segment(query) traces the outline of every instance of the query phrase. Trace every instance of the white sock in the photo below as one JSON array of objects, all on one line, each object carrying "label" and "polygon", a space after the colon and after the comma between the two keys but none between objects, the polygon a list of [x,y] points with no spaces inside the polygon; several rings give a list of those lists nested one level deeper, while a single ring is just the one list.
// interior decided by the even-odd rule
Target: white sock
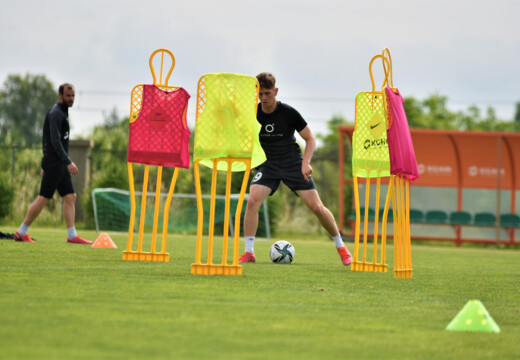
[{"label": "white sock", "polygon": [[253,236],[246,236],[244,240],[245,244],[245,251],[250,253],[254,254],[254,243],[255,237]]},{"label": "white sock", "polygon": [[336,235],[338,236],[332,237],[332,238],[334,241],[336,248],[340,248],[344,246],[345,246],[343,241],[342,240],[341,234]]},{"label": "white sock", "polygon": [[23,223],[22,223],[20,227],[19,228],[18,233],[23,236],[27,234],[29,229],[29,226]]},{"label": "white sock", "polygon": [[77,233],[75,228],[74,226],[72,227],[67,229],[68,238],[71,239],[73,239],[77,237]]}]

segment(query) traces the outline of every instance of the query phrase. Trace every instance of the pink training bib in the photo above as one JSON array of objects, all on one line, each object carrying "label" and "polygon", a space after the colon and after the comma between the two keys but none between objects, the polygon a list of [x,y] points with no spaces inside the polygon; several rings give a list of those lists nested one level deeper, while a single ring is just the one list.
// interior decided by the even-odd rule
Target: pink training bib
[{"label": "pink training bib", "polygon": [[141,110],[136,120],[130,123],[129,128],[128,162],[152,165],[188,168],[190,162],[188,149],[189,137],[191,133],[184,118],[185,111],[190,97],[187,91],[182,88],[172,91],[165,91],[154,85],[143,85],[143,97]]},{"label": "pink training bib", "polygon": [[419,176],[415,154],[407,119],[404,109],[404,100],[397,89],[386,87],[386,97],[388,109],[389,123],[387,131],[387,137],[390,159],[390,172],[394,175],[402,175],[410,181],[416,180]]}]

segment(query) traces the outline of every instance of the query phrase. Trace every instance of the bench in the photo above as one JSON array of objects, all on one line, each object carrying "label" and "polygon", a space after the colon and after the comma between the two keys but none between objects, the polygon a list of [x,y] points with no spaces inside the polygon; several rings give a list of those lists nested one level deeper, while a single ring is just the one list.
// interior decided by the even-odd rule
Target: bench
[{"label": "bench", "polygon": [[[441,210],[432,210],[424,211],[412,208],[409,213],[410,219],[410,224],[435,225],[449,225],[453,227],[455,232],[455,239],[449,238],[443,240],[454,240],[458,245],[462,243],[461,232],[462,227],[468,226],[473,227],[497,227],[497,218],[495,214],[490,212],[479,212],[472,214],[466,211],[456,211],[448,212]],[[520,227],[520,216],[517,214],[507,213],[500,215],[500,227],[506,231],[513,244],[514,242],[514,231]],[[368,220],[373,222],[375,219],[375,212],[373,208],[368,208]],[[389,208],[387,219],[388,223],[393,221],[393,211]],[[356,218],[355,210],[353,208],[349,218],[352,223]],[[360,208],[361,221],[364,221],[365,207]],[[380,209],[378,215],[379,220],[382,220],[384,209]],[[415,239],[421,239],[419,236]]]},{"label": "bench", "polygon": [[[447,212],[440,210],[429,210],[425,212],[417,209],[410,209],[410,223],[459,225],[492,227],[497,225],[497,219],[495,214],[488,212],[479,212],[474,215],[466,211],[459,211]],[[508,214],[500,214],[500,226],[507,228],[516,228],[520,227],[520,216],[516,214]],[[375,210],[369,207],[368,212],[368,218],[373,221],[375,218]],[[365,207],[360,207],[360,211],[361,219],[364,219],[365,211]],[[356,216],[354,208],[348,219],[355,220]],[[393,216],[393,211],[389,208],[388,216],[388,220],[392,220]],[[379,209],[379,220],[381,220],[383,215],[384,209]]]}]

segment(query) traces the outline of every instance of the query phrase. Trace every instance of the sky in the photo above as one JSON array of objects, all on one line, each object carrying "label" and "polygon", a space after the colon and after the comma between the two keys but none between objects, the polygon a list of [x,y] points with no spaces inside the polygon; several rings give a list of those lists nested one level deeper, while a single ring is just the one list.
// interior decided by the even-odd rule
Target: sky
[{"label": "sky", "polygon": [[[354,99],[358,92],[372,89],[368,68],[371,58],[387,47],[392,55],[394,84],[405,97],[412,96],[421,100],[436,93],[448,97],[449,110],[458,111],[477,104],[483,111],[489,106],[494,107],[500,119],[509,120],[514,116],[516,102],[520,100],[520,1],[514,0],[362,0],[213,0],[66,0],[0,0],[0,80],[2,85],[9,74],[43,74],[57,86],[63,82],[72,82],[76,88],[76,102],[70,112],[72,138],[79,136],[87,137],[93,126],[103,123],[105,117],[115,109],[121,117],[129,115],[131,90],[135,85],[153,83],[149,65],[149,57],[156,49],[165,48],[174,54],[176,63],[168,85],[184,87],[191,95],[188,111],[188,124],[194,126],[198,79],[204,74],[218,72],[240,73],[254,76],[263,71],[273,72],[277,77],[278,99],[295,107],[307,121],[315,134],[327,133],[326,122],[338,114],[352,122],[354,118]],[[381,87],[383,75],[380,64],[374,68],[376,87]]]}]

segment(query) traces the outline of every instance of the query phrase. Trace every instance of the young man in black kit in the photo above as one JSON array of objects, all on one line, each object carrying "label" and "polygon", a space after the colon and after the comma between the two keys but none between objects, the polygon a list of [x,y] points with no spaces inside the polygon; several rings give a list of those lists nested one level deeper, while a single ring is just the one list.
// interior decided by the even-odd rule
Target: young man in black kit
[{"label": "young man in black kit", "polygon": [[[239,263],[255,262],[256,258],[254,254],[254,240],[258,225],[258,214],[261,204],[268,196],[273,195],[282,181],[303,200],[307,207],[316,215],[324,229],[328,232],[334,242],[343,264],[349,266],[353,258],[344,244],[332,213],[323,205],[311,175],[313,171],[310,163],[316,144],[315,137],[303,117],[292,107],[276,100],[278,89],[275,85],[276,80],[273,74],[264,72],[257,76],[260,86],[257,119],[261,125],[260,142],[268,160],[258,167],[252,180],[244,220],[245,253],[239,258]],[[303,155],[294,135],[296,130],[305,142],[305,149]]]},{"label": "young man in black kit", "polygon": [[41,162],[42,170],[42,178],[39,196],[31,205],[19,229],[14,236],[14,240],[22,242],[34,242],[28,233],[29,227],[53,196],[56,189],[63,198],[63,213],[67,228],[67,243],[92,244],[92,242],[79,237],[75,228],[75,204],[76,196],[70,176],[78,174],[78,169],[68,156],[69,138],[69,131],[68,108],[73,106],[75,95],[75,90],[73,85],[66,83],[60,85],[58,93],[59,101],[48,112],[44,121],[43,134],[43,157]]}]

